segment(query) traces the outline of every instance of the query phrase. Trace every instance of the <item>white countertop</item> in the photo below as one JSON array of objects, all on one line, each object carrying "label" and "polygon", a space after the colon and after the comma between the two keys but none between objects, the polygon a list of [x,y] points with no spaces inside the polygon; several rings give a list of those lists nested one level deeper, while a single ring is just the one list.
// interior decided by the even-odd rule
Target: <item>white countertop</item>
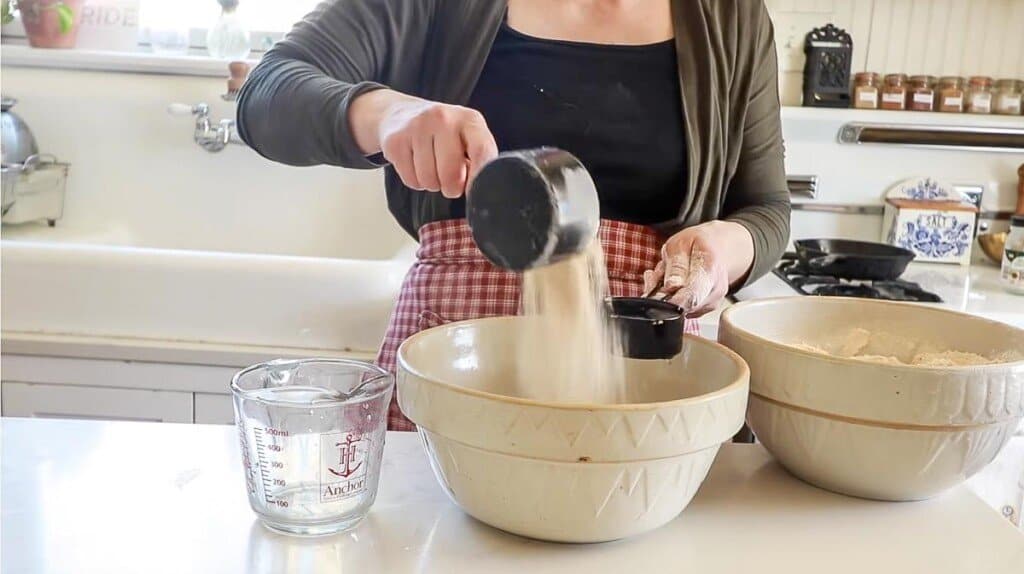
[{"label": "white countertop", "polygon": [[915,503],[883,503],[845,497],[814,488],[787,475],[760,446],[725,444],[698,495],[678,519],[650,534],[613,543],[593,545],[559,545],[527,540],[497,531],[466,516],[446,498],[433,476],[417,435],[389,433],[379,497],[368,518],[352,532],[322,539],[297,539],[270,533],[258,524],[245,499],[235,429],[225,426],[21,419],[2,419],[2,570],[4,574],[43,573],[293,573],[310,572],[338,573],[577,572],[812,573],[898,572],[1016,574],[1024,571],[1024,536],[963,486],[933,500]]}]

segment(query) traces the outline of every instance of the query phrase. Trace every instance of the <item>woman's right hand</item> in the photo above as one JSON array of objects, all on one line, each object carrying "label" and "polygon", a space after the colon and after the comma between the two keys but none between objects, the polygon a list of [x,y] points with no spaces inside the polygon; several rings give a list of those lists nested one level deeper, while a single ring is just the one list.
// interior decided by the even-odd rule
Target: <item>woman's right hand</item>
[{"label": "woman's right hand", "polygon": [[349,111],[349,122],[353,135],[363,152],[369,154],[380,152],[393,165],[404,184],[413,189],[440,192],[447,198],[456,198],[462,196],[481,167],[497,155],[497,146],[483,116],[475,110],[466,107],[444,104],[410,96],[390,90],[382,89],[362,94],[353,101]]}]

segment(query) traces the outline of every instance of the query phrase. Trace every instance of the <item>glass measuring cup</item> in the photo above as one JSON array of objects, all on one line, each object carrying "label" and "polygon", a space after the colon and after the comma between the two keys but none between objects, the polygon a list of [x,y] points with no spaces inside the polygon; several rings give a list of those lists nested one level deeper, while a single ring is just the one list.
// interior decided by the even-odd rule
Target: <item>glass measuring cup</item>
[{"label": "glass measuring cup", "polygon": [[388,405],[392,394],[393,376],[372,364],[342,359],[304,359],[300,360],[277,360],[252,366],[237,373],[231,381],[236,424],[240,439],[247,490],[251,507],[265,525],[274,530],[290,534],[309,535],[332,534],[352,527],[366,515],[376,496],[386,429]]}]

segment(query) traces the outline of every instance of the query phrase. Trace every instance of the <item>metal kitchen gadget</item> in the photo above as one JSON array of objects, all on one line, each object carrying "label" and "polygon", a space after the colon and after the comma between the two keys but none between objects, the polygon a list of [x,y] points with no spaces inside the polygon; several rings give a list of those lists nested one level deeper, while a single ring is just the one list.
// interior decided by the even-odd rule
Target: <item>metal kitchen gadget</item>
[{"label": "metal kitchen gadget", "polygon": [[241,445],[246,484],[250,505],[264,525],[275,531],[306,536],[332,534],[353,527],[366,515],[376,496],[386,429],[388,407],[394,380],[388,372],[368,363],[336,359],[306,359],[302,360],[277,360],[252,366],[236,374],[231,381],[236,423]]},{"label": "metal kitchen gadget", "polygon": [[4,224],[15,224],[45,220],[52,227],[63,214],[63,206],[69,165],[60,162],[51,154],[40,154],[35,137],[26,123],[12,111],[17,101],[4,95],[1,102],[0,125],[2,129],[2,138],[0,166],[0,181],[2,185],[2,200],[0,204],[0,215]]},{"label": "metal kitchen gadget", "polygon": [[466,205],[467,219],[475,242],[486,258],[499,267],[519,271],[550,264],[583,251],[597,236],[600,219],[598,195],[592,179],[582,163],[570,153],[554,148],[505,152],[484,166],[474,180],[467,194]]}]

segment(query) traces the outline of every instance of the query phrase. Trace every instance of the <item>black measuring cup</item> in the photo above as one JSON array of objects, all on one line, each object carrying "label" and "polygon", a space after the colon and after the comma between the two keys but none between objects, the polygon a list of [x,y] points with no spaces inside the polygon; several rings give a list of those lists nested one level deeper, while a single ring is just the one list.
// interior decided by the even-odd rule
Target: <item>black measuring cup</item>
[{"label": "black measuring cup", "polygon": [[466,195],[466,215],[474,241],[486,258],[499,267],[519,271],[551,264],[583,251],[597,236],[600,220],[598,195],[592,179],[582,163],[572,154],[556,148],[544,148],[505,152],[486,164],[477,175]]},{"label": "black measuring cup", "polygon": [[641,297],[609,297],[605,302],[608,319],[613,329],[618,331],[622,339],[624,356],[635,359],[671,359],[682,351],[684,339],[685,313],[681,307],[666,301]]},{"label": "black measuring cup", "polygon": [[[466,196],[466,215],[474,241],[485,257],[497,266],[514,271],[522,271],[551,264],[583,252],[596,238],[600,222],[599,202],[595,185],[587,170],[575,156],[558,148],[545,147],[536,149],[505,152],[486,164],[476,176]],[[605,300],[608,320],[623,336],[625,357],[641,359],[669,359],[682,350],[685,317],[683,311],[673,304],[655,299],[618,297]]]}]

